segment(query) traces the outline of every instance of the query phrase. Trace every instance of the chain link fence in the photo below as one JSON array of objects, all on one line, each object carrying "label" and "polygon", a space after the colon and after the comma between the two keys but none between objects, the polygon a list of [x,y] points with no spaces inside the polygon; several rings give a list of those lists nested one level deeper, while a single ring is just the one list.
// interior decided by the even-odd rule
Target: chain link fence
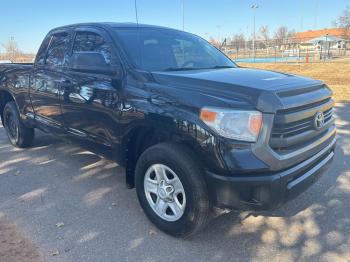
[{"label": "chain link fence", "polygon": [[[226,40],[223,45],[214,44],[236,62],[250,62],[275,63],[279,62],[298,63],[302,62],[306,63],[323,62],[330,61],[335,62],[340,61],[344,58],[350,58],[350,40],[332,41],[327,41],[327,39],[323,41],[302,41],[291,38],[289,39],[279,39],[255,40],[254,45],[252,40],[246,41],[242,40],[240,41],[232,41],[226,44]],[[251,47],[255,46],[255,50]]]}]

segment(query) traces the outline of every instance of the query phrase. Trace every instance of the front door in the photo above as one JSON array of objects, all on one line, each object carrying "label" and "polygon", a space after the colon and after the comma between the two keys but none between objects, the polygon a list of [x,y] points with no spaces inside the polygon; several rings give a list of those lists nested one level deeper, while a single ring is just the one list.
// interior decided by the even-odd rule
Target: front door
[{"label": "front door", "polygon": [[[78,72],[72,69],[68,71],[71,79],[64,84],[62,96],[62,109],[64,120],[69,132],[78,136],[86,137],[100,144],[112,146],[118,143],[117,138],[119,116],[120,98],[120,90],[117,76],[94,72]],[[75,33],[74,42],[72,50],[72,55],[75,52],[98,52],[102,54],[106,62],[112,66],[116,66],[119,60],[115,56],[115,52],[112,51],[112,47],[108,37],[101,31],[91,28],[78,28]]]}]

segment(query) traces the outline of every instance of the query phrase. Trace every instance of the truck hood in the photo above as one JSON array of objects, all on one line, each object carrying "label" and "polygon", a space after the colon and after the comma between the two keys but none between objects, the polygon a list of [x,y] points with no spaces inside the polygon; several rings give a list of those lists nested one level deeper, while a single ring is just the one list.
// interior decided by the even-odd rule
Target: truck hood
[{"label": "truck hood", "polygon": [[[239,108],[244,104],[264,112],[274,112],[279,109],[287,108],[291,107],[291,103],[297,106],[303,102],[311,103],[313,99],[319,100],[321,97],[311,97],[306,101],[302,101],[283,99],[280,97],[286,97],[302,95],[314,90],[316,88],[327,90],[319,96],[330,95],[329,89],[320,81],[304,77],[288,74],[271,71],[260,70],[244,68],[230,68],[226,69],[196,70],[165,72],[152,72],[155,81],[163,86],[176,88],[178,92],[185,90],[194,94],[187,94],[191,97],[192,101],[196,100],[200,101],[207,97],[225,102],[234,107],[236,104]],[[216,107],[219,102],[213,101]]]},{"label": "truck hood", "polygon": [[259,90],[274,91],[283,89],[290,84],[304,82],[316,82],[314,80],[307,78],[279,72],[262,70],[243,68],[229,68],[227,69],[201,70],[178,71],[168,72],[157,72],[155,75],[159,77],[167,77],[181,79],[185,81],[198,80],[196,81],[204,80],[204,81],[229,84],[234,88],[234,86],[242,86]]}]

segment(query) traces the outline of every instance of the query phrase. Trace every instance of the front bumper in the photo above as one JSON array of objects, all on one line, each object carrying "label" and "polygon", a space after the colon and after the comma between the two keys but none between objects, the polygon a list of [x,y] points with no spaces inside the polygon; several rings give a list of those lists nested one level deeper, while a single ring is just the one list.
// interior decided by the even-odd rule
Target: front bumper
[{"label": "front bumper", "polygon": [[231,176],[215,174],[207,171],[206,174],[210,194],[215,206],[221,207],[255,211],[268,210],[272,210],[277,208],[287,201],[294,198],[304,191],[317,180],[320,176],[327,168],[333,159],[336,140],[335,137],[326,147],[306,160],[285,170],[281,171],[266,173],[246,174],[242,174],[238,176]]}]

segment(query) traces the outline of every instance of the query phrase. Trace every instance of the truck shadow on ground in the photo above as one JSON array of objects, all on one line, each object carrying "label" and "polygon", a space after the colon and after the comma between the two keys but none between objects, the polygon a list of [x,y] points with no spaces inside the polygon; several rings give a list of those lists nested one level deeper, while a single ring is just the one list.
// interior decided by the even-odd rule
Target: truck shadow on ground
[{"label": "truck shadow on ground", "polygon": [[[212,221],[208,227],[197,235],[188,240],[174,239],[158,231],[146,218],[138,205],[135,192],[125,189],[124,170],[115,163],[91,152],[56,138],[39,133],[33,148],[26,150],[14,149],[8,143],[1,126],[0,128],[0,184],[2,189],[0,193],[0,215],[8,216],[21,225],[34,239],[44,251],[44,260],[47,254],[46,250],[59,249],[62,257],[78,259],[82,261],[92,256],[104,261],[117,257],[127,257],[131,260],[161,261],[166,255],[174,260],[187,260],[189,254],[195,254],[198,260],[222,261],[235,259],[246,260],[293,260],[308,259],[345,260],[350,257],[350,157],[350,118],[347,104],[338,104],[336,110],[339,139],[335,158],[330,170],[306,192],[280,209],[269,213],[254,214],[233,212],[219,217]],[[64,227],[57,229],[54,224],[64,221]],[[151,252],[155,248],[161,251]]]}]

